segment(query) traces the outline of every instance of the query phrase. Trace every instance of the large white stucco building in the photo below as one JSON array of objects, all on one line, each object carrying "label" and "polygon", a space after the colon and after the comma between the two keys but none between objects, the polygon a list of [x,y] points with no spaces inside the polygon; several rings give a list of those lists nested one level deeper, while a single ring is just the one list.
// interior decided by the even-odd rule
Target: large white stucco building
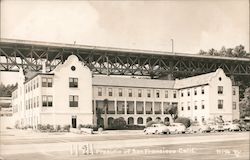
[{"label": "large white stucco building", "polygon": [[126,120],[127,124],[132,124],[145,125],[148,121],[158,119],[172,122],[172,117],[166,112],[170,105],[178,107],[178,115],[184,117],[188,117],[193,120],[204,121],[222,116],[224,120],[228,120],[239,119],[239,88],[236,86],[232,86],[232,82],[224,73],[222,69],[219,69],[215,72],[179,80],[164,80],[142,79],[127,77],[97,76],[92,76],[91,71],[80,62],[77,57],[72,55],[66,61],[51,72],[47,73],[24,74],[20,69],[18,86],[12,94],[13,117],[15,122],[21,127],[29,125],[36,128],[37,124],[69,125],[74,128],[81,124],[97,124],[96,114],[97,108],[103,109],[104,114],[105,103],[107,107],[106,114],[101,115],[102,124],[107,127],[114,118],[122,117]]}]

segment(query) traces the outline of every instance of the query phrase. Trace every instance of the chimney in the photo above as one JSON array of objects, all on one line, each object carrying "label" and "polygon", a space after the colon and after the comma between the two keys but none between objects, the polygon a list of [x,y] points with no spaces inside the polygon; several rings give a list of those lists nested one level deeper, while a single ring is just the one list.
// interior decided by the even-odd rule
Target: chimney
[{"label": "chimney", "polygon": [[46,73],[46,61],[43,61],[42,64],[42,73]]}]

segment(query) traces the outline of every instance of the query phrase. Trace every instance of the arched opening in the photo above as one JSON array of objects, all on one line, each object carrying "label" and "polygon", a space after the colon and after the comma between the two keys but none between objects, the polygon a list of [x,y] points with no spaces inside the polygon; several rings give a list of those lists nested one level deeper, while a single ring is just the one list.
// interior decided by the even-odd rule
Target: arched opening
[{"label": "arched opening", "polygon": [[112,127],[113,122],[114,118],[113,117],[109,117],[108,120],[108,127]]},{"label": "arched opening", "polygon": [[140,116],[137,120],[137,124],[143,124],[143,118],[141,117]]},{"label": "arched opening", "polygon": [[150,117],[149,116],[146,120],[146,122],[152,121],[152,118]]},{"label": "arched opening", "polygon": [[134,123],[134,118],[133,117],[129,117],[128,120],[128,125],[133,125]]}]

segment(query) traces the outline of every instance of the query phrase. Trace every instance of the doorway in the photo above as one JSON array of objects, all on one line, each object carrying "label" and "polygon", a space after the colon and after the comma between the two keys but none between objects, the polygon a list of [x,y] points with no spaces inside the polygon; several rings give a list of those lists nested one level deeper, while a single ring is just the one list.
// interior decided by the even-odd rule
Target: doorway
[{"label": "doorway", "polygon": [[77,117],[76,116],[72,116],[72,128],[76,128],[77,124]]}]

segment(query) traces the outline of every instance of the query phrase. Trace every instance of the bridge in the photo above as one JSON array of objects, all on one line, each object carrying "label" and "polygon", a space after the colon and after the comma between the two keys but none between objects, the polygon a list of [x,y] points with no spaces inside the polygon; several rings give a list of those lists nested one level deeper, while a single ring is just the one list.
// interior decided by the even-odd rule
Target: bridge
[{"label": "bridge", "polygon": [[152,78],[164,77],[170,79],[177,76],[178,78],[195,75],[206,73],[214,71],[218,68],[222,68],[226,74],[232,77],[235,76],[242,76],[250,78],[250,58],[221,57],[217,56],[206,56],[194,54],[190,54],[166,52],[159,51],[141,50],[114,48],[82,45],[70,44],[52,43],[33,41],[28,41],[8,39],[0,39],[0,71],[18,71],[21,66],[24,70],[41,71],[43,63],[46,63],[47,71],[51,71],[59,64],[65,61],[69,55],[76,55],[81,60],[83,64],[89,67],[93,74],[120,75],[141,76],[149,76]]}]

